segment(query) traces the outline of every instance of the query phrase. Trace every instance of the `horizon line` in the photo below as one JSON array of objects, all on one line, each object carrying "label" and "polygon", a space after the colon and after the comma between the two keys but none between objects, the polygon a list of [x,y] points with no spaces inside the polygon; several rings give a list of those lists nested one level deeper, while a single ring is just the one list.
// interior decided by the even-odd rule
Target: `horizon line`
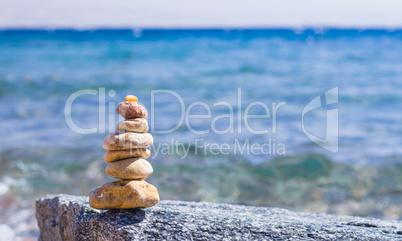
[{"label": "horizon line", "polygon": [[206,27],[198,26],[143,26],[145,27],[137,26],[99,26],[87,27],[65,26],[52,27],[38,26],[26,26],[4,27],[0,26],[0,31],[5,31],[32,30],[45,31],[68,30],[84,31],[107,30],[174,30],[222,30],[226,31],[245,30],[297,30],[301,31],[310,30],[355,30],[359,31],[376,30],[397,31],[402,30],[402,26],[388,27],[390,26],[369,26],[365,27],[357,26],[249,26],[245,27],[235,26],[231,27],[219,26],[211,27],[213,26],[204,26]]}]

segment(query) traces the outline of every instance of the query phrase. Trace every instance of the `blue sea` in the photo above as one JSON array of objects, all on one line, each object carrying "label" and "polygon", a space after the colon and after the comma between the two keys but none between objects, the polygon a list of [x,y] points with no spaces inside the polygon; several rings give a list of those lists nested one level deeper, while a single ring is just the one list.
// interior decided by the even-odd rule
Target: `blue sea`
[{"label": "blue sea", "polygon": [[[1,129],[0,150],[0,221],[10,220],[16,210],[27,210],[21,219],[33,221],[33,199],[49,193],[64,193],[88,195],[91,189],[113,179],[105,175],[102,144],[107,132],[112,132],[115,124],[110,117],[117,118],[114,107],[129,94],[134,94],[149,111],[150,128],[155,140],[155,147],[174,141],[174,147],[189,146],[189,153],[185,156],[180,152],[161,153],[154,149],[150,161],[154,167],[154,173],[149,180],[158,188],[162,199],[174,199],[276,206],[305,211],[324,212],[398,219],[402,217],[402,30],[306,29],[211,30],[164,30],[142,29],[101,30],[0,30],[0,125]],[[98,133],[85,135],[77,133],[68,126],[65,116],[66,101],[79,90],[95,90],[95,95],[88,94],[76,98],[72,106],[72,120],[81,128],[98,128]],[[329,128],[337,133],[338,148],[335,153],[327,150],[311,140],[302,128],[325,140],[325,129]],[[233,130],[222,134],[213,130],[212,119],[230,113],[230,108],[219,104],[224,101],[233,107]],[[271,153],[233,153],[236,141],[240,143],[263,144],[270,141]],[[268,105],[270,118],[250,120],[249,126],[257,130],[269,129],[267,134],[251,133],[242,119],[249,104],[260,102],[248,110],[251,115],[265,115],[267,111],[261,103]],[[180,122],[183,109],[193,114],[208,115],[205,105],[211,109],[210,118],[195,118],[188,124]],[[317,96],[321,97],[322,106],[307,113],[302,126],[303,109]],[[14,219],[7,224],[23,237],[37,233],[35,226],[19,230]],[[326,91],[338,90],[337,102],[329,108],[323,100]],[[230,146],[230,153],[218,154],[205,147],[204,143]],[[337,109],[338,126],[327,126],[326,120],[329,109]],[[214,127],[221,131],[228,129],[231,123],[229,118],[216,120]],[[275,131],[272,104],[284,104],[277,110]],[[199,139],[203,146],[201,152],[194,142]],[[105,102],[99,102],[99,95],[105,92]],[[99,123],[105,122],[105,131],[99,131]],[[159,133],[176,126],[176,130],[169,133]],[[100,105],[105,107],[105,113],[98,114]],[[284,145],[286,152],[278,151],[278,146]],[[191,108],[191,104],[199,102],[205,103]],[[194,131],[208,131],[199,135]]]}]

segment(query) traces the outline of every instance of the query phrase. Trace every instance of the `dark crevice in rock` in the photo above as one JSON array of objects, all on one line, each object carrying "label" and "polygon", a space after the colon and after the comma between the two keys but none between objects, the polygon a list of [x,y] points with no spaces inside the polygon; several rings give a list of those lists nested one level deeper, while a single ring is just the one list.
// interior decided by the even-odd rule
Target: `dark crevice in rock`
[{"label": "dark crevice in rock", "polygon": [[368,223],[362,223],[350,222],[345,225],[356,226],[365,227],[376,228],[380,228],[376,225],[375,225]]}]

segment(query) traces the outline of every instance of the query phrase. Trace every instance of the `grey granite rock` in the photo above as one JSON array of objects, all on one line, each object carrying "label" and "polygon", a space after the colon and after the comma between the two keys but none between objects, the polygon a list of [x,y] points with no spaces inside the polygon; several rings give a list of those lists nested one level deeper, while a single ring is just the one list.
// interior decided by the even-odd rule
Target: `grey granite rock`
[{"label": "grey granite rock", "polygon": [[36,200],[36,215],[40,231],[40,240],[111,240],[115,241],[124,240],[402,240],[402,221],[386,221],[377,219],[332,215],[317,213],[306,213],[294,212],[279,208],[257,207],[201,202],[162,201],[154,207],[147,209],[113,210],[103,211],[92,209],[88,204],[88,198],[68,195],[50,195]]}]

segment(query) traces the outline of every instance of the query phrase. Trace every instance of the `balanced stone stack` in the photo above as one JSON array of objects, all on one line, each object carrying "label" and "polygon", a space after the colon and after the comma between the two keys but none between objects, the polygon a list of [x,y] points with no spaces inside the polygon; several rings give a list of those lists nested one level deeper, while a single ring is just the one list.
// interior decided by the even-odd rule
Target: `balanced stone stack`
[{"label": "balanced stone stack", "polygon": [[118,209],[141,208],[147,208],[153,206],[159,202],[159,195],[157,189],[152,185],[143,180],[147,178],[153,173],[153,169],[150,163],[146,159],[150,156],[150,152],[147,148],[153,145],[153,139],[152,135],[148,133],[147,112],[145,108],[137,103],[137,97],[130,95],[125,97],[125,102],[120,103],[117,108],[117,113],[126,119],[117,125],[117,132],[109,134],[105,139],[103,144],[103,148],[108,151],[105,156],[105,162],[110,164],[105,168],[108,175],[119,180],[102,185],[91,192],[89,202],[91,207],[99,209]]}]

